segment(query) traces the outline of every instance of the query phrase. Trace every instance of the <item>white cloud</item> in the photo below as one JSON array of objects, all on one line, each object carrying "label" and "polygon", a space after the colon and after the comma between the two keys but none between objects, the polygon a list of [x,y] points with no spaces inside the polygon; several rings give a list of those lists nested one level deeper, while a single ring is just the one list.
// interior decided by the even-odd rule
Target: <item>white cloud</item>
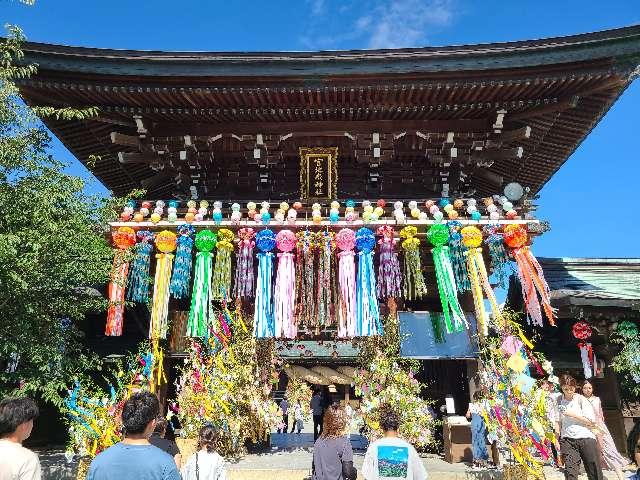
[{"label": "white cloud", "polygon": [[369,35],[368,48],[397,48],[423,45],[427,40],[430,29],[449,25],[452,21],[454,16],[452,0],[392,0],[383,2],[377,6],[375,10],[377,21],[371,22],[368,26]]},{"label": "white cloud", "polygon": [[311,13],[313,16],[317,16],[322,15],[325,13],[325,0],[312,0],[310,1],[311,9]]}]

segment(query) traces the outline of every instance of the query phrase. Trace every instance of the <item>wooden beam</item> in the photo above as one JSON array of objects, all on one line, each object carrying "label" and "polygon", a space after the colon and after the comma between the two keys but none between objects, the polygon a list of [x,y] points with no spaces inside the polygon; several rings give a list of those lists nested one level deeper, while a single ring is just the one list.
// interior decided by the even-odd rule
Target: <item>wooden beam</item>
[{"label": "wooden beam", "polygon": [[149,164],[154,163],[164,163],[169,162],[171,158],[164,156],[154,155],[146,153],[136,153],[118,152],[118,159],[121,164],[145,163]]},{"label": "wooden beam", "polygon": [[521,128],[513,130],[505,131],[500,132],[502,133],[495,133],[491,135],[490,139],[495,142],[510,142],[516,140],[526,139],[530,138],[531,134],[531,127],[527,125]]},{"label": "wooden beam", "polygon": [[504,177],[493,172],[492,172],[485,168],[479,168],[469,174],[469,177],[473,178],[474,176],[479,177],[496,186],[501,187],[504,181]]},{"label": "wooden beam", "polygon": [[118,145],[125,146],[129,146],[139,148],[141,147],[141,142],[139,137],[135,136],[122,134],[114,131],[110,133],[110,138],[112,143]]},{"label": "wooden beam", "polygon": [[562,111],[574,108],[579,104],[580,96],[575,95],[569,99],[558,101],[558,102],[512,114],[507,116],[507,121],[516,121]]},{"label": "wooden beam", "polygon": [[491,126],[491,120],[485,119],[461,119],[459,120],[403,120],[349,121],[308,121],[286,122],[261,122],[215,123],[157,123],[149,129],[152,136],[172,136],[181,137],[185,135],[199,135],[214,136],[225,133],[246,134],[254,134],[259,131],[265,134],[284,134],[292,132],[311,134],[315,132],[347,132],[352,133],[395,132],[413,130],[432,132],[487,132]]},{"label": "wooden beam", "polygon": [[484,150],[476,152],[472,152],[470,156],[471,160],[487,160],[491,161],[504,160],[511,160],[517,158],[521,158],[524,151],[522,147],[518,147],[514,148],[503,149],[489,150]]}]

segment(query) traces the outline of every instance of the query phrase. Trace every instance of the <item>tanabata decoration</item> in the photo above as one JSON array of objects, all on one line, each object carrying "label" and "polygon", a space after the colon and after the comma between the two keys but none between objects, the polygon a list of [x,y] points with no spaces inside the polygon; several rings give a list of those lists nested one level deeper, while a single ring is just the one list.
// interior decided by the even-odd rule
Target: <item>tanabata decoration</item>
[{"label": "tanabata decoration", "polygon": [[259,251],[257,255],[258,259],[258,267],[254,317],[254,337],[261,338],[274,337],[275,331],[273,316],[272,297],[273,261],[273,251],[276,246],[276,236],[273,231],[266,229],[259,231],[256,235],[256,245]]},{"label": "tanabata decoration", "polygon": [[462,242],[461,223],[457,221],[448,221],[447,225],[449,229],[449,254],[456,283],[457,290],[462,293],[468,291],[470,287],[469,277],[467,269],[466,252],[466,248]]},{"label": "tanabata decoration", "polygon": [[544,277],[543,271],[540,265],[528,246],[528,234],[525,228],[519,224],[509,224],[504,229],[504,242],[511,248],[518,267],[518,276],[521,284],[522,292],[528,316],[535,325],[543,326],[543,319],[540,306],[539,295],[542,302],[542,306],[551,325],[555,325],[554,317],[555,313],[551,305],[549,288]]},{"label": "tanabata decoration", "polygon": [[401,245],[404,251],[403,292],[405,299],[410,300],[420,299],[427,293],[427,289],[421,267],[420,252],[420,240],[416,237],[417,231],[416,226],[406,226],[400,232],[400,236],[403,240]]},{"label": "tanabata decoration", "polygon": [[318,271],[316,285],[317,292],[316,299],[316,305],[318,322],[320,326],[325,326],[333,324],[333,314],[335,283],[335,275],[333,275],[333,269],[332,260],[335,249],[335,233],[327,231],[321,231],[316,233],[315,238],[315,242],[318,253]]},{"label": "tanabata decoration", "polygon": [[169,287],[174,255],[172,253],[176,248],[176,234],[170,231],[164,230],[156,235],[155,242],[157,250],[161,253],[156,254],[156,266],[152,307],[149,332],[149,338],[154,339],[162,339],[166,338],[168,327],[168,309],[170,293]]},{"label": "tanabata decoration", "polygon": [[191,280],[192,264],[192,253],[194,241],[193,237],[195,230],[193,226],[189,224],[180,224],[177,229],[179,235],[177,239],[177,247],[170,287],[171,295],[177,299],[183,299],[189,297],[189,289]]},{"label": "tanabata decoration", "polygon": [[481,245],[483,239],[482,232],[476,226],[470,225],[461,229],[462,241],[467,250],[466,254],[467,258],[467,270],[469,277],[471,289],[474,301],[475,313],[478,324],[478,332],[481,337],[488,335],[488,318],[485,307],[484,300],[483,291],[489,301],[494,316],[499,317],[500,313],[494,291],[491,286],[484,262]]},{"label": "tanabata decoration", "polygon": [[234,235],[232,231],[228,229],[223,228],[217,231],[217,239],[216,250],[217,248],[215,267],[213,272],[212,285],[212,298],[216,300],[222,300],[228,298],[231,292],[231,271],[232,267],[231,260],[231,254],[234,248],[233,243]]},{"label": "tanabata decoration", "polygon": [[504,244],[504,240],[502,235],[496,225],[489,225],[485,227],[486,236],[485,243],[489,249],[489,253],[491,261],[490,264],[491,271],[492,271],[498,284],[502,288],[506,288],[508,284],[508,279],[510,275],[509,270],[509,259]]},{"label": "tanabata decoration", "polygon": [[434,224],[429,229],[427,233],[428,238],[433,247],[432,251],[437,282],[447,333],[452,333],[461,331],[467,326],[467,322],[457,297],[457,290],[453,270],[451,264],[448,250],[449,230],[447,226],[443,224]]},{"label": "tanabata decoration", "polygon": [[593,377],[596,372],[596,359],[593,351],[592,344],[588,341],[591,337],[593,332],[592,327],[587,323],[583,321],[577,321],[572,328],[572,335],[579,341],[578,346],[580,353],[585,379]]},{"label": "tanabata decoration", "polygon": [[356,332],[356,286],[355,255],[354,251],[355,243],[355,231],[346,228],[339,231],[336,235],[336,246],[340,250],[338,254],[339,286],[338,334],[340,338],[354,337]]},{"label": "tanabata decoration", "polygon": [[401,280],[400,265],[397,252],[395,250],[395,246],[398,241],[394,238],[395,232],[392,226],[387,225],[377,228],[377,234],[381,237],[378,241],[379,247],[379,259],[377,291],[378,298],[384,299],[389,298],[401,297]]},{"label": "tanabata decoration", "polygon": [[212,251],[215,247],[217,242],[217,236],[214,232],[207,230],[202,230],[197,233],[195,240],[195,244],[197,251],[194,272],[194,279],[186,335],[189,337],[209,337],[209,328],[212,324],[213,320],[212,299],[211,282],[213,267],[213,256]]},{"label": "tanabata decoration", "polygon": [[254,241],[255,233],[252,228],[241,228],[238,232],[238,236],[239,240],[238,245],[234,285],[234,297],[241,299],[253,298],[254,294],[254,264],[253,252],[255,245]]},{"label": "tanabata decoration", "polygon": [[319,324],[315,314],[315,277],[314,264],[315,254],[314,233],[308,230],[297,232],[297,246],[296,285],[296,316],[298,325],[304,325],[310,328],[317,328]]},{"label": "tanabata decoration", "polygon": [[296,236],[291,230],[283,229],[276,236],[276,244],[279,251],[278,256],[278,266],[276,276],[274,295],[274,315],[275,337],[280,338],[295,338],[297,333],[297,328],[294,316],[296,279],[295,278],[295,254],[291,252],[296,248],[297,241]]},{"label": "tanabata decoration", "polygon": [[127,299],[134,302],[141,303],[146,303],[149,297],[150,277],[149,271],[150,271],[151,256],[153,249],[153,244],[154,234],[146,230],[136,232],[136,236],[138,241],[134,247],[135,257],[129,273],[127,292]]},{"label": "tanabata decoration", "polygon": [[125,291],[127,280],[127,276],[129,265],[127,258],[127,250],[135,244],[136,240],[136,235],[134,230],[129,227],[119,227],[116,231],[112,233],[112,238],[116,249],[114,249],[114,259],[110,275],[110,282],[108,287],[109,303],[106,326],[105,335],[110,336],[118,336],[122,335],[124,311]]},{"label": "tanabata decoration", "polygon": [[374,234],[370,229],[362,227],[356,233],[355,245],[358,250],[358,266],[356,286],[356,336],[368,336],[383,335],[383,330],[382,323],[380,320],[379,303],[378,305],[375,271],[373,263],[374,251],[376,243]]}]

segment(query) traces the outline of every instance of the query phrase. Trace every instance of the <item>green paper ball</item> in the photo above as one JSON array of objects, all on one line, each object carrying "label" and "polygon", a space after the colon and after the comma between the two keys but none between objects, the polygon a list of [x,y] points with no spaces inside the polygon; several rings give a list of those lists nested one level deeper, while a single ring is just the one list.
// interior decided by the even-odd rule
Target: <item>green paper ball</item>
[{"label": "green paper ball", "polygon": [[443,224],[433,224],[427,232],[428,239],[433,246],[436,247],[442,246],[448,244],[449,238],[449,230],[447,226]]},{"label": "green paper ball", "polygon": [[195,241],[196,248],[200,251],[204,252],[208,252],[212,251],[215,247],[217,242],[217,236],[214,232],[207,230],[203,230],[197,233]]}]

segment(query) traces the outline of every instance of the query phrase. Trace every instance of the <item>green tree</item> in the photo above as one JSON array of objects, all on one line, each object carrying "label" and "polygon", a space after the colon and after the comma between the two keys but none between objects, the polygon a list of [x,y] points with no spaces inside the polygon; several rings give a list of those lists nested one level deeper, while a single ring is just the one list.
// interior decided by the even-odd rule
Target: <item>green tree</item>
[{"label": "green tree", "polygon": [[39,396],[59,406],[66,387],[98,364],[97,358],[83,348],[81,325],[87,313],[105,308],[107,302],[93,287],[105,284],[108,280],[111,262],[111,250],[105,225],[115,215],[114,200],[87,195],[83,180],[65,173],[65,165],[48,154],[50,136],[36,115],[53,115],[66,119],[82,119],[96,114],[98,110],[44,109],[35,111],[26,107],[19,97],[16,81],[34,74],[36,67],[24,64],[20,45],[24,38],[18,28],[9,26],[8,37],[0,42],[0,397],[18,391]]}]

